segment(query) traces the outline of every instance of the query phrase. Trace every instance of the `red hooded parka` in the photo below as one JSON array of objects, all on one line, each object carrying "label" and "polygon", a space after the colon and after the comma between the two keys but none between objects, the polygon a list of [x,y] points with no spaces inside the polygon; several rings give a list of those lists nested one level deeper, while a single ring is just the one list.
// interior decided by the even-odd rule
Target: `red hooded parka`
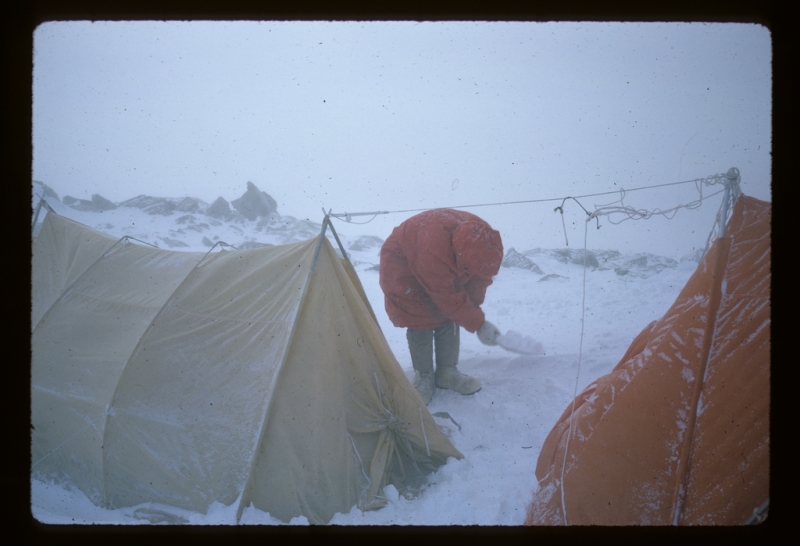
[{"label": "red hooded parka", "polygon": [[380,263],[380,285],[384,293],[387,313],[394,326],[420,330],[433,329],[452,321],[473,333],[484,323],[485,317],[481,308],[487,287],[492,284],[492,277],[498,273],[503,257],[501,235],[482,219],[471,213],[449,209],[434,209],[411,217],[394,229],[381,248]]}]

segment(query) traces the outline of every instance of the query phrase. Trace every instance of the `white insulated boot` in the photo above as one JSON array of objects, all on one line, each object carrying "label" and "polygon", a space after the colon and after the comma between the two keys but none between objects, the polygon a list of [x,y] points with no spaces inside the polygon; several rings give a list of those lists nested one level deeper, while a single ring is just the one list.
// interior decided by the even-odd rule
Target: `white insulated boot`
[{"label": "white insulated boot", "polygon": [[413,385],[426,405],[428,405],[432,399],[435,386],[434,374],[431,372],[420,372],[419,370],[415,370]]},{"label": "white insulated boot", "polygon": [[435,373],[435,385],[440,388],[450,389],[464,395],[468,394],[472,394],[480,390],[482,386],[479,380],[474,377],[460,373],[455,367],[444,367],[438,366]]},{"label": "white insulated boot", "polygon": [[481,382],[476,378],[462,374],[456,368],[459,359],[460,337],[460,327],[452,322],[435,329],[434,334],[436,353],[435,385],[440,388],[450,389],[463,394],[471,394],[481,389]]}]

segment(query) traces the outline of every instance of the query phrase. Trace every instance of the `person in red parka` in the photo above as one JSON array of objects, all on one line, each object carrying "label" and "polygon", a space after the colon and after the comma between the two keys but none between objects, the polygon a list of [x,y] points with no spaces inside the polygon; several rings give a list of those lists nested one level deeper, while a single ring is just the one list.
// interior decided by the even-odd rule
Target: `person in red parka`
[{"label": "person in red parka", "polygon": [[[435,386],[452,389],[465,395],[477,392],[481,387],[480,380],[457,371],[460,327],[477,334],[483,344],[496,345],[495,339],[500,333],[494,325],[487,321],[481,308],[488,287],[499,270],[503,256],[502,240],[499,233],[478,216],[464,211],[448,209],[434,209],[413,216],[396,227],[380,249],[380,285],[384,293],[386,311],[394,326],[407,328],[407,339],[415,372],[414,385],[426,404],[430,402]],[[436,368],[434,373],[434,346],[436,359]]]}]

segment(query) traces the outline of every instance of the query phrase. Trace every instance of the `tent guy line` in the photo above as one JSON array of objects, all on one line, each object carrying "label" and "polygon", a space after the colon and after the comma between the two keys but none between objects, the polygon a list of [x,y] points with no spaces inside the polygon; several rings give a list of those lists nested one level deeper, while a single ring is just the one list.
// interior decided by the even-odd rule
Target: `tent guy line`
[{"label": "tent guy line", "polygon": [[[554,212],[560,212],[565,239],[565,245],[569,246],[563,208],[567,200],[573,199],[587,215],[586,223],[595,218],[598,230],[600,227],[599,216],[608,216],[609,223],[617,225],[627,220],[649,219],[653,216],[659,215],[672,220],[680,209],[694,210],[700,207],[704,201],[725,192],[733,191],[736,195],[742,192],[739,188],[741,177],[737,167],[732,167],[724,174],[717,174],[686,181],[661,184],[629,189],[622,188],[613,191],[577,196],[532,200],[454,206],[445,208],[461,209],[475,207],[548,202],[561,200],[561,205],[555,208]],[[664,210],[659,208],[649,209],[638,209],[624,204],[624,200],[628,192],[680,185],[694,183],[699,195],[699,199]],[[429,208],[349,213],[333,213],[332,209],[327,211],[323,207],[322,211],[327,223],[331,217],[350,223],[353,216],[373,216],[367,222],[356,222],[356,224],[367,224],[382,214],[406,213],[433,210]],[[603,205],[595,206],[595,211],[591,213],[577,200],[580,199],[615,194],[620,194],[619,200]],[[730,197],[726,195],[714,226],[711,231],[707,240],[705,250],[710,245],[716,227],[720,222],[720,214],[727,216],[727,208],[723,213],[724,203],[729,203]],[[703,186],[713,186],[721,183],[725,188],[706,196],[703,195]],[[618,221],[614,221],[611,217],[614,213],[626,216]],[[724,218],[721,223],[724,227]]]},{"label": "tent guy line", "polygon": [[[623,214],[628,217],[616,222],[609,218],[609,223],[618,224],[628,219],[648,219],[654,215],[662,215],[668,219],[672,219],[680,208],[685,208],[693,210],[699,207],[705,199],[715,196],[726,191],[735,193],[734,200],[741,193],[740,186],[741,180],[740,171],[735,167],[731,167],[724,175],[719,174],[695,181],[700,198],[690,203],[679,205],[667,210],[654,209],[650,211],[643,209],[635,209],[629,206],[625,206],[623,202],[627,192],[632,190],[620,190],[621,198],[616,202],[598,206],[593,214],[587,213],[590,217],[587,221],[593,217],[596,218],[602,215]],[[710,186],[720,184],[725,188],[703,198],[702,191],[703,185]],[[730,200],[730,194],[723,201],[723,208]],[[723,214],[727,218],[727,209]],[[621,206],[614,206],[617,202]]]},{"label": "tent guy line", "polygon": [[[569,425],[565,450],[562,466],[562,478],[565,474],[566,468],[567,455],[569,451],[569,444],[572,431],[573,417],[575,409],[575,404],[578,394],[578,385],[581,369],[584,334],[586,302],[586,261],[588,241],[588,232],[589,218],[584,225],[583,273],[582,282],[581,323],[580,338],[577,367],[574,386]],[[562,480],[561,497],[564,525],[568,525],[567,520],[567,515],[564,497],[565,495],[565,485]]]},{"label": "tent guy line", "polygon": [[[565,200],[572,199],[578,199],[608,195],[620,194],[624,195],[629,192],[667,187],[685,184],[694,183],[701,194],[700,202],[716,194],[702,197],[702,185],[724,184],[725,174],[715,174],[705,177],[685,181],[659,184],[629,189],[621,188],[617,190],[576,196],[569,196],[553,198],[513,201],[439,207],[433,208],[445,208],[458,209],[491,206],[538,203],[562,201],[562,207]],[[350,218],[358,216],[373,216],[373,218],[360,224],[370,223],[377,215],[418,212],[433,210],[429,208],[419,208],[388,211],[356,212],[333,213],[332,211],[324,212],[328,216],[350,223]]]},{"label": "tent guy line", "polygon": [[[578,395],[578,386],[581,369],[586,305],[586,258],[588,250],[588,226],[591,219],[603,215],[618,213],[630,208],[629,218],[633,218],[633,214],[640,212],[628,207],[607,207],[600,207],[593,213],[589,213],[584,228],[583,269],[581,315],[581,325],[577,367],[561,471],[560,496],[564,526],[568,525],[565,495],[566,485],[564,479],[571,438],[573,433],[573,419],[575,415],[575,406]],[[740,186],[741,178],[738,168],[732,167],[723,175],[714,175],[703,180],[708,185],[722,182],[724,189],[711,195],[725,193],[714,225],[709,236],[709,240],[704,251],[704,256],[707,251],[714,232],[718,232],[720,238],[724,236],[726,222],[741,194]],[[676,491],[673,503],[673,524],[677,525],[686,488]],[[706,341],[705,346],[700,375],[704,376],[709,356],[710,342]],[[675,216],[665,216],[672,210],[660,211],[656,210],[648,214],[640,214],[640,219],[648,219],[655,214],[661,214],[670,219]],[[694,407],[699,408],[702,383],[697,383],[694,395]],[[703,198],[698,201],[673,208],[676,214],[678,208],[696,208]],[[686,466],[679,467],[680,483],[686,483]],[[717,292],[712,300],[715,310],[719,305],[720,296]],[[694,438],[694,420],[691,419],[689,437]],[[716,270],[721,267],[721,260],[718,259],[715,265]],[[563,224],[563,209],[558,207],[561,211]],[[717,271],[717,276],[721,275],[722,271]],[[698,191],[702,190],[698,182]],[[582,207],[577,199],[572,198]],[[691,442],[689,448],[691,454]],[[567,197],[562,204],[566,203]]]}]

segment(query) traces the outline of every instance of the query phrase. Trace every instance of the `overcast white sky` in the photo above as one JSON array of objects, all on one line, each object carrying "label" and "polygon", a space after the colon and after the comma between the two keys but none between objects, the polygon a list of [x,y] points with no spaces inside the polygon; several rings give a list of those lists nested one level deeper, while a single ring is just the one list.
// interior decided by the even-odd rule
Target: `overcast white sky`
[{"label": "overcast white sky", "polygon": [[[250,180],[277,200],[280,213],[321,222],[323,207],[341,212],[413,209],[566,197],[695,179],[739,167],[743,193],[771,202],[771,36],[765,27],[749,24],[397,22],[57,22],[40,25],[34,34],[33,179],[45,182],[60,194],[87,199],[96,192],[116,202],[141,194],[236,199]],[[589,247],[652,252],[677,257],[704,245],[719,204],[718,196],[696,211],[680,211],[674,220],[630,221],[589,231]],[[552,203],[469,208],[501,231],[507,248],[559,247],[566,243],[561,219]],[[626,205],[665,209],[697,199],[693,184],[629,194]],[[384,237],[409,214],[391,214],[362,227],[336,223],[339,231],[372,233]],[[565,204],[570,247],[583,247],[584,213],[573,203]],[[614,200],[613,196],[580,200],[587,209]]]}]

